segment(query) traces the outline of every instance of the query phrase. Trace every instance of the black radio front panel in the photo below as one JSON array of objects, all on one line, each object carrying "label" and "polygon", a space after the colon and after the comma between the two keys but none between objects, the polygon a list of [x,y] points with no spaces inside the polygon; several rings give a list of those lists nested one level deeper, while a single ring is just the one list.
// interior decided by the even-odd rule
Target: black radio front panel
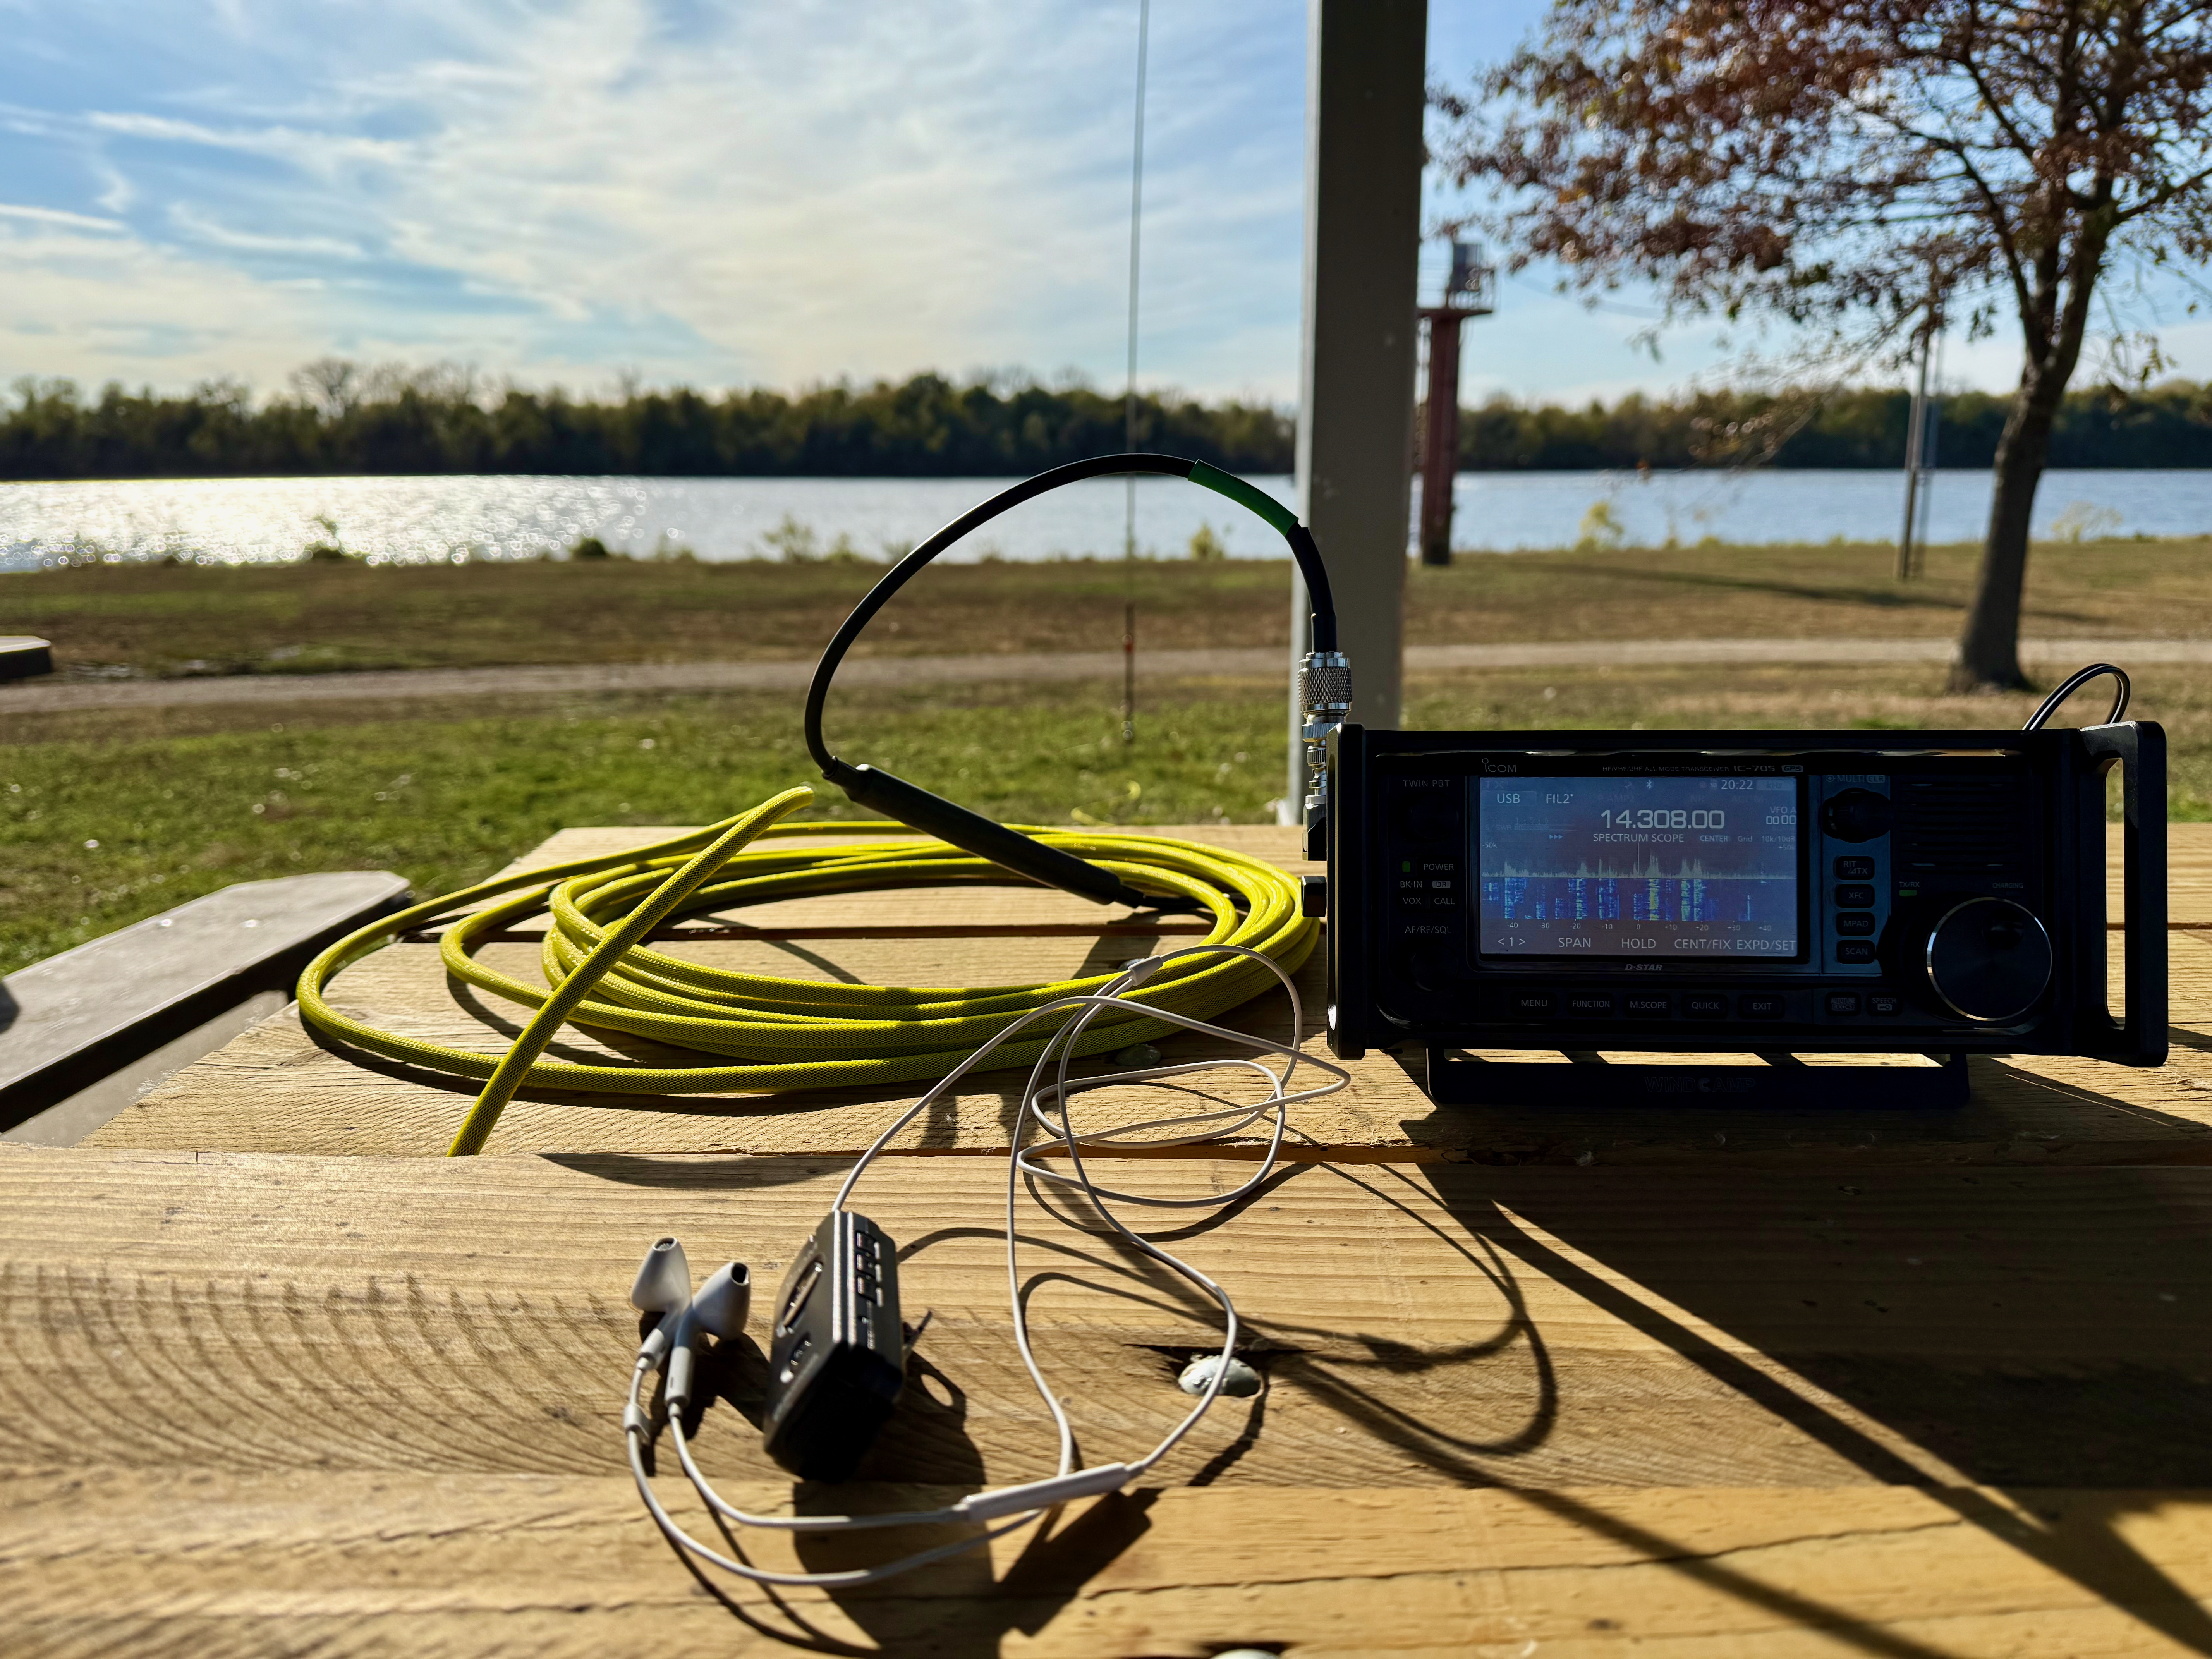
[{"label": "black radio front panel", "polygon": [[[1340,1054],[1409,1042],[1435,1047],[2089,1053],[2128,1059],[2163,1053],[2163,916],[2159,917],[2156,968],[2131,961],[2130,1018],[2116,1023],[2106,1006],[2105,770],[2123,759],[2134,773],[2148,726],[2028,732],[1884,733],[1879,750],[1856,733],[1405,733],[1346,726],[1338,738],[1330,874],[1332,1036]],[[2159,892],[2163,889],[2162,798],[2155,805]]]}]

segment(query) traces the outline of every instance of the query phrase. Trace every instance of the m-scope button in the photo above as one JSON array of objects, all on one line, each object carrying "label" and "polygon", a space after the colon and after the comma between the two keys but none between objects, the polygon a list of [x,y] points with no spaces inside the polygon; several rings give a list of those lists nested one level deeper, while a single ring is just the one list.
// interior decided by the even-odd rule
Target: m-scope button
[{"label": "m-scope button", "polygon": [[1729,1012],[1728,1000],[1724,995],[1714,994],[1690,994],[1682,998],[1682,1007],[1685,1017],[1694,1018],[1725,1018]]},{"label": "m-scope button", "polygon": [[1557,1010],[1557,999],[1555,994],[1547,991],[1522,991],[1512,994],[1509,1005],[1512,1013],[1522,1018],[1541,1018],[1552,1016]]},{"label": "m-scope button", "polygon": [[1614,1016],[1616,1006],[1614,997],[1609,994],[1570,994],[1567,999],[1567,1009],[1571,1017],[1584,1018],[1609,1018]]},{"label": "m-scope button", "polygon": [[1630,1018],[1643,1019],[1668,1018],[1671,1012],[1671,1000],[1668,996],[1645,994],[1627,995],[1624,1000],[1624,1010]]},{"label": "m-scope button", "polygon": [[1784,1016],[1784,999],[1778,994],[1744,995],[1739,999],[1739,1011],[1742,1018],[1755,1019],[1778,1019]]}]

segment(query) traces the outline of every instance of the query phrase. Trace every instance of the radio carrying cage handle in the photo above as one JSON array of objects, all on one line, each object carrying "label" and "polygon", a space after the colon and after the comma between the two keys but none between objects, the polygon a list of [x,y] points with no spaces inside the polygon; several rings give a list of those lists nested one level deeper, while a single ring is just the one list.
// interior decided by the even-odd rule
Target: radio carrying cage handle
[{"label": "radio carrying cage handle", "polygon": [[2117,763],[2122,774],[2123,930],[2124,1015],[2112,1020],[2107,985],[2106,1013],[2110,1044],[2084,1045],[2107,1058],[2146,1066],[2163,1063],[2167,1049],[2168,963],[2165,734],[2160,725],[2134,721],[2081,728],[2078,738],[2100,775]]}]

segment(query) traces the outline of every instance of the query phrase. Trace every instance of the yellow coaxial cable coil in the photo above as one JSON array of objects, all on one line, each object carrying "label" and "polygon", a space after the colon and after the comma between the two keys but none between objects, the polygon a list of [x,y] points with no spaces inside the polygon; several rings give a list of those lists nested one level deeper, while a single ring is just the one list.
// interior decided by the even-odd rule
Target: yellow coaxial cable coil
[{"label": "yellow coaxial cable coil", "polygon": [[[305,968],[296,992],[303,1020],[338,1043],[487,1085],[451,1151],[475,1152],[517,1088],[645,1094],[781,1091],[938,1079],[1019,1015],[1061,996],[1097,990],[1115,975],[973,987],[882,987],[769,975],[702,965],[646,945],[649,933],[678,915],[836,892],[957,884],[1005,884],[1011,878],[995,865],[890,823],[784,821],[815,799],[801,786],[721,823],[641,848],[500,877],[394,913],[336,942]],[[1297,878],[1256,858],[1178,839],[1030,828],[1037,839],[1098,864],[1146,890],[1194,899],[1213,918],[1206,942],[1243,945],[1295,971],[1312,951],[1319,924],[1302,914]],[[328,1000],[332,981],[346,968],[391,939],[459,912],[440,943],[445,967],[454,978],[538,1011],[505,1054],[462,1049],[389,1031],[341,1011]],[[1178,958],[1126,1000],[1205,1019],[1222,1013],[1275,984],[1261,963],[1231,956]],[[726,1058],[727,1063],[673,1066],[590,1064],[542,1058],[544,1048],[564,1022]],[[550,918],[542,953],[543,985],[516,979],[476,959],[477,944],[541,911]],[[1176,1029],[1139,1015],[1100,1017],[1086,1031],[1079,1053],[1109,1052]],[[995,1052],[994,1066],[1028,1066],[1048,1039],[1044,1032]],[[807,839],[882,832],[900,837],[830,846],[805,846]]]}]

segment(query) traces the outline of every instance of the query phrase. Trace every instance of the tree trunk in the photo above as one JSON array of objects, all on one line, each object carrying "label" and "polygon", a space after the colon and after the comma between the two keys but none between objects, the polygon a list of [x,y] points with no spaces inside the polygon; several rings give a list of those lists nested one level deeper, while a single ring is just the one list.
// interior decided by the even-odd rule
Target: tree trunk
[{"label": "tree trunk", "polygon": [[2012,690],[2029,688],[2018,660],[2019,629],[2033,510],[2065,379],[2047,368],[2032,365],[2026,371],[1996,451],[1992,507],[1976,592],[1960,640],[1950,680],[1953,690]]},{"label": "tree trunk", "polygon": [[2022,377],[1996,452],[1991,513],[1978,585],[1950,676],[1953,690],[1983,691],[2030,689],[2018,660],[2019,628],[2033,510],[2059,405],[2079,360],[2095,286],[2113,227],[2108,179],[2100,179],[2097,206],[2087,217],[2073,249],[2063,305],[2050,306],[2060,273],[2056,240],[2045,254],[2033,302],[2023,292],[2022,322],[2027,351]]}]

